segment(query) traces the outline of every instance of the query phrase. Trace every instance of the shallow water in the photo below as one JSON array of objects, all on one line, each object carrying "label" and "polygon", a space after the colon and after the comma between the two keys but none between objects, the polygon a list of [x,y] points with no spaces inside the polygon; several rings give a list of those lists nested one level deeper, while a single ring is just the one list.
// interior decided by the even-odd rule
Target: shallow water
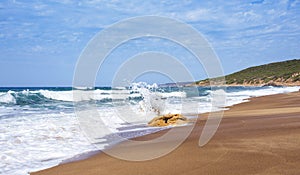
[{"label": "shallow water", "polygon": [[[56,165],[63,161],[76,155],[104,148],[120,141],[111,136],[111,133],[116,133],[125,138],[131,138],[155,132],[162,128],[148,128],[145,124],[156,115],[158,111],[162,114],[165,113],[182,113],[187,115],[218,110],[225,106],[229,106],[243,102],[249,97],[291,92],[298,91],[299,87],[228,87],[225,89],[226,99],[226,103],[220,106],[211,106],[213,94],[224,89],[211,89],[208,87],[191,88],[165,87],[162,88],[156,85],[147,85],[143,83],[138,83],[129,88],[122,88],[114,89],[109,87],[90,90],[78,90],[72,91],[72,88],[0,88],[0,174],[24,174]],[[102,121],[97,126],[102,131],[97,135],[98,143],[96,148],[91,142],[94,140],[86,137],[88,131],[84,129],[82,121]],[[92,106],[97,111],[97,115],[91,115],[90,118],[82,118],[78,117],[78,113],[89,114]]]}]

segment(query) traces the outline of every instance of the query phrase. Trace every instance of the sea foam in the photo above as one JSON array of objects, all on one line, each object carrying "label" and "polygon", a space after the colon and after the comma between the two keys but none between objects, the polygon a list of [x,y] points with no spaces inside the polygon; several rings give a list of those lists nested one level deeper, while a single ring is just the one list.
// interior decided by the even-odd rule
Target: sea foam
[{"label": "sea foam", "polygon": [[[12,90],[0,91],[0,121],[1,125],[0,130],[0,174],[26,174],[31,171],[34,171],[50,167],[58,164],[64,160],[79,154],[107,147],[118,142],[111,134],[116,133],[125,138],[130,138],[139,136],[157,131],[157,128],[150,128],[146,126],[146,123],[159,113],[180,113],[186,115],[194,115],[200,113],[223,109],[224,106],[228,106],[244,102],[250,97],[298,91],[300,87],[229,87],[224,90],[215,90],[208,87],[199,87],[195,93],[195,89],[171,87],[161,88],[157,84],[150,85],[143,83],[135,83],[131,87],[115,88],[106,88],[75,90],[59,88],[55,89],[43,88]],[[80,119],[74,112],[75,106],[78,113],[89,114],[91,110],[88,105],[94,105],[96,108],[97,115],[92,115],[90,119],[86,118],[82,121],[100,121],[101,125],[97,125],[101,132],[97,135],[99,144],[95,147],[92,143],[93,139],[87,137],[89,130],[84,130]],[[222,106],[212,106],[213,96],[224,92],[226,96],[226,103]],[[74,99],[74,93],[79,97]]]}]

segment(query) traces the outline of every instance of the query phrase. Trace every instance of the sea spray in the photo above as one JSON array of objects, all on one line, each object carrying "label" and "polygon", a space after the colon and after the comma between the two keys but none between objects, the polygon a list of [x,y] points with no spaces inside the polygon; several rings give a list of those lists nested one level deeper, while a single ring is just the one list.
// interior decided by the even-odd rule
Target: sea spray
[{"label": "sea spray", "polygon": [[158,84],[149,85],[143,82],[139,82],[141,83],[133,83],[133,85],[131,87],[132,92],[138,93],[142,98],[142,99],[139,103],[139,108],[141,112],[150,113],[148,112],[153,113],[153,112],[159,115],[164,111],[165,105],[165,99],[167,98],[164,98],[157,92],[159,89],[157,85]]},{"label": "sea spray", "polygon": [[0,103],[15,104],[16,104],[16,100],[13,95],[12,95],[10,91],[9,92],[0,94]]},{"label": "sea spray", "polygon": [[178,110],[173,112],[172,108],[168,107],[168,104],[172,104],[174,106],[178,106],[174,109],[179,109],[181,105],[176,104],[175,102],[181,101],[181,99],[186,98],[186,94],[187,93],[182,90],[181,91],[176,87],[161,87],[154,83],[154,84],[150,85],[144,82],[141,82],[137,83],[133,83],[131,87],[130,86],[131,94],[135,93],[143,99],[139,102],[139,110],[142,112],[147,113],[151,113],[154,115],[161,115],[170,113],[174,112],[178,112]]}]

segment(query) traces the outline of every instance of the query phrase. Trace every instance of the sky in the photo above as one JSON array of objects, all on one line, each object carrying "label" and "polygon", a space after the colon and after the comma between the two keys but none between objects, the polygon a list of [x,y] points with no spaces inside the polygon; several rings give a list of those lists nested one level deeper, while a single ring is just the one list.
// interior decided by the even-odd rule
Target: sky
[{"label": "sky", "polygon": [[[183,22],[193,27],[205,37],[219,58],[225,75],[252,66],[273,62],[300,58],[300,0],[289,0],[273,1],[263,0],[223,1],[219,0],[211,1],[188,0],[172,1],[166,1],[112,0],[108,1],[104,0],[46,0],[42,1],[34,0],[11,0],[7,1],[1,0],[0,8],[0,86],[71,86],[76,63],[81,53],[88,43],[95,35],[118,21],[139,16],[150,15],[169,17]],[[190,71],[195,79],[207,78],[205,72],[199,63],[194,62],[193,56],[172,42],[159,39],[145,38],[131,41],[121,46],[105,60],[98,74],[96,82],[97,86],[110,86],[113,76],[122,62],[136,54],[149,51],[165,52],[178,58]],[[146,75],[137,79],[139,80],[161,83],[171,80],[161,75],[152,74],[156,76]]]}]

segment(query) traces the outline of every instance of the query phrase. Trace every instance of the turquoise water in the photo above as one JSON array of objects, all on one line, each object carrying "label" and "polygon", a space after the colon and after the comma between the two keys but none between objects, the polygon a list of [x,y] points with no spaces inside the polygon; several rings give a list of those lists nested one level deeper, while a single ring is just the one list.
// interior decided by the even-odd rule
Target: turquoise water
[{"label": "turquoise water", "polygon": [[[99,117],[104,123],[109,125],[111,132],[118,133],[125,138],[135,137],[157,131],[157,129],[147,127],[146,124],[153,116],[158,115],[154,112],[160,111],[160,113],[182,113],[189,116],[189,115],[221,109],[222,107],[245,102],[249,97],[298,91],[299,87],[228,87],[225,89],[212,89],[209,87],[200,87],[196,88],[190,87],[162,87],[155,85],[148,85],[144,83],[138,83],[133,86],[124,88],[99,87],[91,89],[77,90],[72,91],[72,87],[0,87],[0,174],[26,174],[31,171],[35,171],[56,165],[62,161],[75,155],[107,147],[119,141],[111,138],[109,133],[102,132],[100,136],[102,145],[96,147],[91,143],[90,139],[85,137],[85,131],[81,130],[80,123],[76,115],[75,111],[88,111],[91,105],[95,106],[99,113]],[[226,95],[226,104],[223,106],[211,106],[212,96],[213,91],[224,91]],[[125,118],[120,117],[116,111],[121,111]],[[181,106],[185,106],[183,111]],[[130,118],[126,116],[136,116]],[[108,127],[99,125],[99,127]],[[133,113],[137,115],[130,115]]]}]

